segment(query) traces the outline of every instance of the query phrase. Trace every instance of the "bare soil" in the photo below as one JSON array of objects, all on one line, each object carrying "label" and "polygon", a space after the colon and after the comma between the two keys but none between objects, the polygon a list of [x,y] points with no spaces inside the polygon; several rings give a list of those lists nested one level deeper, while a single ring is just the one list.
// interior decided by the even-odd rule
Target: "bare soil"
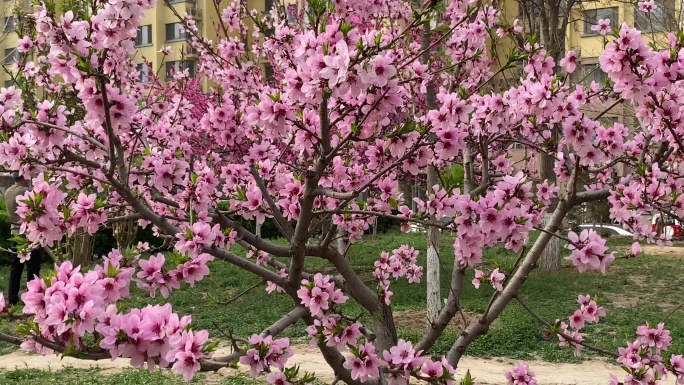
[{"label": "bare soil", "polygon": [[[416,309],[411,310],[397,311],[394,312],[394,320],[397,327],[413,331],[426,331],[429,325],[427,318],[426,310]],[[448,327],[458,330],[462,330],[466,325],[477,319],[481,315],[465,310],[460,314],[458,314],[453,318]],[[464,317],[467,323],[464,326]]]},{"label": "bare soil", "polygon": [[655,256],[662,256],[680,258],[684,258],[684,247],[666,247],[662,248],[657,245],[642,245],[642,252],[645,254]]},{"label": "bare soil", "polygon": [[[571,364],[564,364],[534,361],[529,362],[531,370],[535,373],[539,384],[548,385],[604,385],[608,382],[610,373],[620,376],[623,372],[620,368],[599,360],[585,362],[581,365]],[[43,357],[18,351],[7,355],[0,356],[0,370],[9,370],[29,368],[47,370],[58,370],[65,367],[84,368],[98,367],[109,373],[116,372],[129,367],[127,360],[118,360],[113,362],[109,360],[93,361],[86,361],[69,358],[60,359],[56,356]],[[459,380],[468,369],[474,377],[483,385],[505,384],[504,373],[517,363],[507,359],[487,359],[464,357],[459,364],[458,373]],[[305,346],[295,346],[295,355],[288,363],[300,365],[301,372],[315,372],[318,378],[325,383],[329,384],[334,381],[334,375],[317,349]],[[221,379],[236,374],[236,370],[227,368],[207,376],[207,384],[218,384]],[[674,379],[670,378],[662,385],[675,385]],[[226,354],[228,351],[217,351],[218,355]],[[246,372],[246,368],[239,368],[241,372]]]}]

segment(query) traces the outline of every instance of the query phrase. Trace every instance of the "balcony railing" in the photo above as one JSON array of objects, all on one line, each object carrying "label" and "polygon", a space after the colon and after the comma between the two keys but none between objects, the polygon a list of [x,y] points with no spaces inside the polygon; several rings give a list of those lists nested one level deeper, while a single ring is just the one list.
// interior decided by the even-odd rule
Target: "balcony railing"
[{"label": "balcony railing", "polygon": [[195,48],[191,46],[186,46],[185,49],[185,57],[189,59],[193,58],[197,58],[199,55],[199,51]]},{"label": "balcony railing", "polygon": [[187,14],[193,18],[197,19],[201,19],[202,17],[202,10],[199,8],[195,7],[191,7],[186,10]]}]

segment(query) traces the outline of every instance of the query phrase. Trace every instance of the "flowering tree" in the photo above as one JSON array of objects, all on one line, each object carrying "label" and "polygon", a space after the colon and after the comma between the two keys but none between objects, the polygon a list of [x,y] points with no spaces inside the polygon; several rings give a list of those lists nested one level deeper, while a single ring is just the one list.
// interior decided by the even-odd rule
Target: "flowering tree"
[{"label": "flowering tree", "polygon": [[[641,214],[658,210],[681,216],[684,211],[682,189],[682,87],[684,35],[670,35],[668,50],[652,51],[637,31],[625,25],[615,31],[599,61],[614,83],[613,89],[567,85],[567,75],[554,73],[555,61],[532,39],[500,63],[488,55],[490,42],[521,34],[521,26],[504,22],[496,9],[481,2],[454,0],[438,18],[434,2],[418,5],[400,0],[378,2],[309,0],[304,8],[278,6],[264,18],[235,1],[222,10],[217,41],[199,37],[191,18],[184,21],[201,56],[199,72],[218,86],[210,98],[193,91],[187,73],[175,73],[169,86],[140,82],[132,60],[135,31],[145,10],[155,6],[155,1],[94,1],[92,10],[58,16],[45,4],[29,20],[37,28],[20,40],[20,52],[31,53],[17,69],[24,85],[0,90],[3,134],[0,163],[33,178],[33,190],[19,197],[21,225],[20,257],[36,246],[50,246],[82,229],[92,234],[101,226],[133,219],[172,240],[178,256],[169,270],[165,254],[148,255],[145,245],[109,252],[102,264],[88,271],[68,262],[57,265],[55,274],[30,281],[23,299],[30,322],[19,328],[22,338],[1,334],[0,338],[44,354],[55,352],[88,359],[127,357],[134,366],[171,367],[189,380],[199,370],[215,370],[239,360],[256,375],[265,371],[271,384],[306,383],[313,379],[286,364],[293,353],[288,340],[276,336],[299,319],[339,379],[349,384],[404,383],[410,377],[451,385],[460,357],[514,299],[536,316],[518,293],[567,213],[578,204],[609,198],[612,217],[634,232],[637,241],[668,243],[666,235],[656,235]],[[268,291],[291,300],[293,309],[270,327],[249,337],[248,345],[228,356],[214,357],[207,332],[192,330],[190,317],[174,313],[170,305],[124,310],[119,301],[128,297],[131,282],[152,295],[167,297],[184,283],[193,285],[209,273],[208,261],[221,260],[268,281]],[[455,232],[455,261],[448,298],[424,335],[419,341],[398,341],[392,314],[391,278],[419,282],[423,273],[410,244],[378,255],[373,286],[365,284],[344,253],[332,245],[339,232],[355,243],[378,217],[395,219],[406,232],[412,222]],[[593,349],[617,358],[628,373],[622,383],[654,382],[669,374],[684,382],[684,360],[681,355],[664,356],[671,339],[664,325],[639,325],[635,342],[615,353],[585,344],[581,328],[607,315],[587,294],[578,296],[579,309],[564,322],[538,319],[558,335],[560,346]],[[442,360],[424,357],[458,311],[467,270],[475,271],[474,285],[491,284],[496,290],[484,314],[465,328]],[[465,165],[464,189],[445,190],[436,185],[414,211],[400,193],[398,181],[414,176],[429,165],[440,171],[458,163]],[[572,263],[581,271],[605,271],[616,258],[597,233],[586,231],[566,238]],[[482,249],[499,243],[520,254],[511,271],[482,271]],[[634,105],[641,127],[604,126],[596,119],[619,102]],[[287,244],[275,244],[241,227],[238,218],[274,221]],[[529,167],[541,154],[553,157],[559,186],[530,177]],[[514,87],[498,93],[493,85],[516,65],[525,73]],[[530,368],[522,363],[506,375],[510,384],[536,384]],[[367,326],[345,312],[344,303],[354,301],[373,319]],[[533,155],[514,169],[510,156],[514,144],[526,146]],[[312,258],[329,262],[338,273],[331,275],[304,269]],[[610,174],[620,162],[636,170],[615,185]],[[257,65],[265,59],[274,67],[274,80],[263,80]],[[250,49],[243,44],[249,19],[259,40]],[[570,52],[560,63],[567,73],[575,71],[575,56]],[[229,250],[236,243],[250,251],[244,259]],[[558,200],[544,228],[539,226],[553,199]],[[528,233],[535,228],[541,233],[533,245],[525,245]],[[557,142],[549,133],[558,124],[563,136]],[[422,30],[428,20],[437,20],[435,28]]]}]

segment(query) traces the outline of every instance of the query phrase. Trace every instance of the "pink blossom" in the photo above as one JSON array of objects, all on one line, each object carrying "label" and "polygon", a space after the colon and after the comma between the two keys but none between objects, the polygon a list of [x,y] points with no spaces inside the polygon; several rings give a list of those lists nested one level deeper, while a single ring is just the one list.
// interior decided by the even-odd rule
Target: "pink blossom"
[{"label": "pink blossom", "polygon": [[572,73],[575,71],[577,64],[577,57],[575,52],[573,51],[568,51],[566,55],[563,59],[560,60],[560,66],[566,68],[567,73]]},{"label": "pink blossom", "polygon": [[606,35],[610,30],[610,19],[599,19],[596,25],[592,25],[590,30],[597,32],[602,35]]},{"label": "pink blossom", "polygon": [[570,320],[570,326],[578,330],[584,327],[586,320],[585,314],[580,310],[578,310],[570,317],[569,322]]},{"label": "pink blossom", "polygon": [[492,285],[495,289],[496,290],[500,292],[504,290],[503,289],[502,283],[505,279],[505,275],[502,273],[500,273],[498,268],[491,273],[491,274],[489,279]]},{"label": "pink blossom", "polygon": [[657,5],[656,5],[654,0],[646,0],[648,1],[643,1],[638,3],[638,7],[640,11],[648,13],[652,13],[653,12],[657,9]]},{"label": "pink blossom", "polygon": [[536,385],[537,383],[533,372],[529,371],[529,366],[525,363],[520,363],[510,371],[505,374],[507,380],[509,385]]},{"label": "pink blossom", "polygon": [[286,376],[281,372],[271,372],[266,375],[266,380],[269,384],[280,385],[289,385],[292,384],[288,381]]}]

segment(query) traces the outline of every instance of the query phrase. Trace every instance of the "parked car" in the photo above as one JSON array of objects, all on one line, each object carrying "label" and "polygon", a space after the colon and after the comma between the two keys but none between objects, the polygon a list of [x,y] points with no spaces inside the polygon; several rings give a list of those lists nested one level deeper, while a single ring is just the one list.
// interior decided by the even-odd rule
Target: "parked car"
[{"label": "parked car", "polygon": [[577,226],[581,232],[583,230],[591,229],[600,235],[606,233],[611,235],[624,236],[633,236],[633,233],[620,227],[616,225],[608,224],[582,224]]},{"label": "parked car", "polygon": [[652,218],[652,231],[660,234],[661,232],[668,236],[672,239],[681,237],[684,235],[682,232],[682,225],[678,219],[670,217],[669,215],[662,215],[659,213],[655,213]]}]

